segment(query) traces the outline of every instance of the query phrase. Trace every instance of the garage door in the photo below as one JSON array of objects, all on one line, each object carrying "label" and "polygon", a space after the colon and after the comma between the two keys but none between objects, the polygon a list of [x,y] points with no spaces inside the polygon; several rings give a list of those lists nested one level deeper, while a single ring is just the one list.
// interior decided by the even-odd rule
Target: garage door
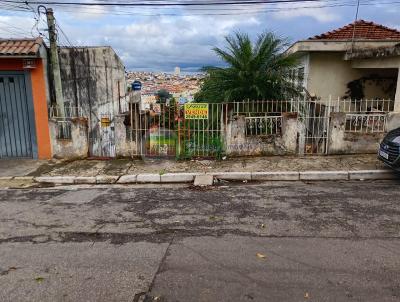
[{"label": "garage door", "polygon": [[35,157],[36,150],[35,141],[36,143],[33,107],[29,80],[25,73],[0,73],[0,158],[30,158]]}]

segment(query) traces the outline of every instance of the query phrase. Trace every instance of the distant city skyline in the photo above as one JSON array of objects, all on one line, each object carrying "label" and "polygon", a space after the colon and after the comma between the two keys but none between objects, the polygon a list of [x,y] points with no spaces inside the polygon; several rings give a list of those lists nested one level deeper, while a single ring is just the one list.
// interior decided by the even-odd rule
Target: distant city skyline
[{"label": "distant city skyline", "polygon": [[[128,69],[125,71],[130,72],[143,72],[160,73],[164,73],[173,75],[175,74],[175,70],[174,68],[170,70],[166,69],[164,70],[154,69],[148,68],[150,69]],[[204,72],[202,72],[200,68],[196,68],[190,69],[192,68],[184,69],[181,68],[180,73],[181,76],[197,74],[204,74]]]}]

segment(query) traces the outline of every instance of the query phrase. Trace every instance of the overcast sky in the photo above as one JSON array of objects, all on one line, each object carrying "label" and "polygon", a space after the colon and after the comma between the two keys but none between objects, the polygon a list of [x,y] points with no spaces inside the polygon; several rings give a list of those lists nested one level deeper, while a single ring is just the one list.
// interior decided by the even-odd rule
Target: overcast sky
[{"label": "overcast sky", "polygon": [[[127,70],[148,70],[172,72],[175,66],[180,66],[182,70],[194,71],[205,65],[221,65],[218,59],[211,50],[212,46],[224,46],[224,36],[240,31],[248,33],[253,37],[265,30],[272,31],[281,36],[286,37],[292,42],[312,36],[353,22],[356,8],[352,6],[343,7],[339,6],[316,8],[316,4],[297,4],[297,6],[281,4],[277,6],[267,5],[260,5],[234,10],[226,6],[224,11],[211,6],[207,11],[177,8],[154,9],[146,8],[135,9],[129,8],[122,9],[97,7],[85,8],[70,8],[54,7],[55,15],[59,24],[74,45],[108,45],[113,47],[125,64]],[[363,19],[400,29],[400,1],[392,0],[363,1],[371,1],[360,8],[359,19]],[[33,13],[4,10],[0,11],[0,35],[4,38],[37,35],[37,30],[32,28],[35,23]],[[327,4],[356,3],[356,0],[326,0]],[[39,31],[45,33],[44,15],[38,26]],[[372,4],[370,3],[383,2],[388,4]],[[313,6],[313,8],[299,8],[305,6]],[[66,43],[65,39],[61,36],[61,42]],[[229,15],[209,15],[226,13]]]}]

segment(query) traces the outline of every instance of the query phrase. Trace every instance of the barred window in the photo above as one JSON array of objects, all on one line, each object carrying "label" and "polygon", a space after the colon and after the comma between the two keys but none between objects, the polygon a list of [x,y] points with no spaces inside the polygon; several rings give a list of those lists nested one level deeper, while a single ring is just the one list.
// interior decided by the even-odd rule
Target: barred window
[{"label": "barred window", "polygon": [[302,89],[304,86],[305,70],[305,68],[303,67],[299,68],[298,67],[297,74],[297,85],[299,89]]},{"label": "barred window", "polygon": [[57,139],[66,140],[70,140],[72,139],[71,128],[71,122],[69,121],[57,121]]}]

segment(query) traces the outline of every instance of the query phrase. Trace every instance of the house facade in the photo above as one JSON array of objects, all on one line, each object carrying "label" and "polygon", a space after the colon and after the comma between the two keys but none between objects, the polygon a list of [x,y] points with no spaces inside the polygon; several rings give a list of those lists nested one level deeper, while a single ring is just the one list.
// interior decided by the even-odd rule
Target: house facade
[{"label": "house facade", "polygon": [[[325,103],[330,99],[350,99],[354,100],[367,99],[390,99],[400,103],[400,83],[399,79],[400,57],[399,53],[395,51],[383,51],[387,49],[397,49],[400,45],[400,31],[367,21],[360,20],[341,28],[294,43],[286,52],[299,55],[300,65],[295,72],[294,78],[304,86],[310,97]],[[372,50],[384,50],[379,52],[369,52]]]},{"label": "house facade", "polygon": [[49,99],[47,73],[47,55],[46,48],[41,38],[35,39],[0,40],[0,159],[5,158],[31,158],[44,159],[51,158],[52,152],[48,122],[47,105]]},{"label": "house facade", "polygon": [[0,40],[0,159],[7,158],[22,158],[49,159],[55,157],[64,158],[94,156],[115,156],[115,146],[114,117],[120,113],[127,110],[124,98],[126,93],[125,68],[120,59],[111,47],[59,47],[58,51],[65,116],[61,116],[60,112],[55,103],[55,94],[52,79],[52,71],[48,54],[48,49],[41,38],[34,39],[12,39]]}]

